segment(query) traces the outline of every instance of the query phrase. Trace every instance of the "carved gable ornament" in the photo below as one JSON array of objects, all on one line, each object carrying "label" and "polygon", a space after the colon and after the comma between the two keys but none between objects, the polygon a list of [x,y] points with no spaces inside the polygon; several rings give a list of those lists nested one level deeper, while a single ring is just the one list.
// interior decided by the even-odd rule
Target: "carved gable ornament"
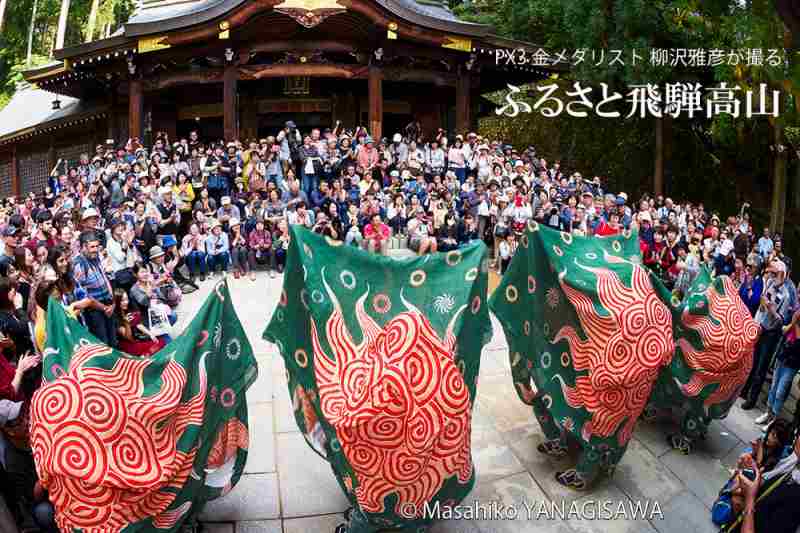
[{"label": "carved gable ornament", "polygon": [[333,15],[345,12],[346,8],[340,4],[335,0],[285,0],[274,7],[275,11],[282,13],[291,17],[304,27],[309,28],[316,26],[329,17]]}]

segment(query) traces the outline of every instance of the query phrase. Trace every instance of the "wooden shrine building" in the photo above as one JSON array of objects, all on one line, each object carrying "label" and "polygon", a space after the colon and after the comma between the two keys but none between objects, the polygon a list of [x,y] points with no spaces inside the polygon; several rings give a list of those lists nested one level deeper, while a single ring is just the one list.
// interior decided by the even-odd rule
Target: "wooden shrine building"
[{"label": "wooden shrine building", "polygon": [[196,128],[204,139],[253,139],[276,134],[290,118],[304,132],[313,127],[328,127],[340,120],[344,127],[366,126],[374,137],[389,136],[416,119],[428,134],[443,126],[449,132],[475,129],[478,113],[495,111],[480,95],[516,84],[528,83],[549,74],[546,66],[510,66],[496,57],[497,50],[525,48],[530,58],[537,50],[534,46],[493,36],[488,26],[461,21],[439,0],[143,0],[132,16],[112,37],[54,51],[55,62],[24,73],[30,87],[20,88],[6,108],[0,111],[0,197],[41,191],[51,168],[59,158],[75,163],[81,153],[93,154],[95,145],[113,138],[118,146],[137,136],[147,144],[158,131],[166,131],[172,141]]}]

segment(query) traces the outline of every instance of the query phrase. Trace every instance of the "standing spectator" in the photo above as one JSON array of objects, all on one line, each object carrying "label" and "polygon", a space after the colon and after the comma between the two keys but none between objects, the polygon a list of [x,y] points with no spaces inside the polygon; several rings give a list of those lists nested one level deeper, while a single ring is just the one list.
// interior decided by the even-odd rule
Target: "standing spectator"
[{"label": "standing spectator", "polygon": [[300,161],[300,172],[302,183],[302,188],[306,195],[310,198],[313,191],[317,190],[319,185],[322,166],[322,159],[321,155],[318,151],[317,146],[313,144],[310,135],[304,138],[303,146],[298,150],[298,154]]},{"label": "standing spectator", "polygon": [[500,274],[504,275],[516,251],[517,246],[515,232],[509,232],[506,237],[505,240],[500,243],[499,255],[500,259]]},{"label": "standing spectator", "polygon": [[742,405],[742,410],[750,410],[755,406],[773,356],[781,337],[783,327],[788,318],[789,308],[789,297],[788,290],[785,285],[786,265],[776,260],[768,265],[766,271],[768,280],[760,301],[759,308],[755,316],[755,320],[762,328],[762,333],[755,347],[753,367],[741,395],[747,399]]},{"label": "standing spectator", "polygon": [[746,267],[746,275],[739,289],[740,296],[750,312],[751,316],[754,317],[759,307],[763,288],[763,280],[760,274],[758,265],[749,258]]},{"label": "standing spectator", "polygon": [[770,256],[773,250],[774,244],[770,234],[770,231],[768,227],[765,227],[761,238],[759,238],[757,248],[758,251],[761,256],[766,259]]},{"label": "standing spectator", "polygon": [[794,378],[800,368],[800,339],[798,335],[800,331],[800,311],[794,313],[790,324],[783,328],[783,333],[785,337],[785,343],[782,349],[778,348],[777,359],[773,373],[773,380],[769,390],[766,412],[755,420],[756,424],[760,424],[765,432],[768,427],[780,414],[787,398]]},{"label": "standing spectator", "polygon": [[242,231],[241,222],[237,219],[231,219],[229,223],[230,229],[230,247],[235,279],[247,276],[249,268],[247,242],[247,240]]}]

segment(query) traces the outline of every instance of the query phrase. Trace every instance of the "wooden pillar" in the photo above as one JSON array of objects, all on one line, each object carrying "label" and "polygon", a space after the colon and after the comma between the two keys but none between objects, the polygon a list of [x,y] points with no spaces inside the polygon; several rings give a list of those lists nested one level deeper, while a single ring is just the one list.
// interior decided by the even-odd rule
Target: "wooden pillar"
[{"label": "wooden pillar", "polygon": [[239,135],[238,133],[237,92],[238,68],[234,65],[228,65],[225,69],[223,79],[224,84],[223,91],[223,116],[224,138],[226,142],[238,139]]},{"label": "wooden pillar", "polygon": [[49,140],[48,159],[48,171],[51,172],[56,165],[57,161],[56,154],[56,150],[54,146],[54,142],[51,136]]},{"label": "wooden pillar", "polygon": [[20,181],[19,176],[19,168],[17,154],[17,148],[15,144],[12,151],[11,170],[11,179],[12,193],[15,197],[19,197],[21,193]]},{"label": "wooden pillar", "polygon": [[461,72],[457,79],[456,86],[456,127],[457,133],[462,134],[466,136],[471,127],[470,116],[471,105],[470,101],[471,81],[470,77],[467,73]]},{"label": "wooden pillar", "polygon": [[240,106],[241,110],[240,115],[240,134],[243,141],[247,139],[257,139],[258,135],[258,103],[253,95],[248,95],[242,98],[240,94]]},{"label": "wooden pillar", "polygon": [[143,114],[144,110],[143,99],[143,85],[141,79],[131,79],[129,82],[129,138],[134,138],[143,139]]},{"label": "wooden pillar", "polygon": [[379,67],[374,66],[370,66],[368,76],[369,123],[369,131],[377,144],[382,135],[383,104],[382,85],[382,73]]}]

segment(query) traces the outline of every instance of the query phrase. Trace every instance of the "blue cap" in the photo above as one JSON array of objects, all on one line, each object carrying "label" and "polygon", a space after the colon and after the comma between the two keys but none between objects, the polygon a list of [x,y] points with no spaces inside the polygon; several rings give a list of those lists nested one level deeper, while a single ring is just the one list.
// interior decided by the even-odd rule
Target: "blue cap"
[{"label": "blue cap", "polygon": [[167,235],[163,237],[162,242],[162,247],[165,248],[169,248],[177,245],[177,242],[174,236],[170,235]]}]

